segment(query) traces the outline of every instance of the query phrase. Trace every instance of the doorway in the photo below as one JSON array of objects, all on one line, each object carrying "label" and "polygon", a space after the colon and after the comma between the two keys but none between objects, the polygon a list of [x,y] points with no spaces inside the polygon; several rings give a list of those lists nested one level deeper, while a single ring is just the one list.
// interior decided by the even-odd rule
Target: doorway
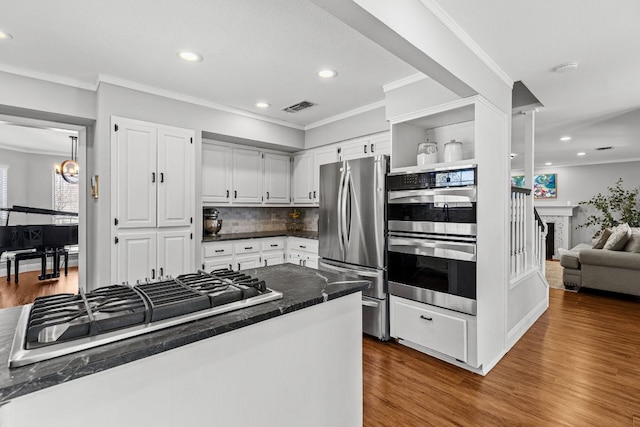
[{"label": "doorway", "polygon": [[[0,207],[10,208],[14,206],[68,212],[77,212],[77,216],[29,213],[14,211],[0,211],[0,227],[15,226],[60,225],[72,229],[76,227],[77,243],[65,246],[59,261],[60,278],[41,276],[41,260],[45,259],[47,275],[52,273],[55,256],[39,257],[27,253],[36,249],[23,249],[28,255],[19,255],[19,282],[15,283],[16,251],[5,252],[0,258],[0,307],[29,303],[37,296],[59,293],[77,292],[79,286],[85,287],[86,269],[86,207],[87,203],[86,160],[87,131],[85,127],[65,123],[46,121],[14,116],[0,115]],[[73,164],[67,160],[75,160],[79,167],[75,177],[63,172],[61,165],[66,161],[65,165]],[[9,257],[11,270],[7,271]],[[63,274],[68,266],[68,275]]]}]

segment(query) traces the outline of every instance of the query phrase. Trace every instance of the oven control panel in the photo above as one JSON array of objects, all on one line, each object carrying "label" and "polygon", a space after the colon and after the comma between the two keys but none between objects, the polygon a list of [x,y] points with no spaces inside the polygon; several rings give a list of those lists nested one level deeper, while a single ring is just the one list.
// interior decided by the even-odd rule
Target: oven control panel
[{"label": "oven control panel", "polygon": [[438,171],[431,171],[411,173],[389,174],[387,177],[387,187],[388,191],[406,190],[416,189],[440,188],[470,186],[477,185],[477,167],[468,168]]}]

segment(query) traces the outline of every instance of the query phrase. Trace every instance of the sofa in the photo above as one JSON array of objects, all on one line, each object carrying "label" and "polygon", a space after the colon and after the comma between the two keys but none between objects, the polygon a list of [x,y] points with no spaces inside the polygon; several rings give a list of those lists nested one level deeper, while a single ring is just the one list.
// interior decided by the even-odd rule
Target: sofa
[{"label": "sofa", "polygon": [[626,294],[640,296],[640,228],[630,228],[624,224],[612,229],[604,230],[600,237],[590,244],[581,243],[570,250],[559,249],[560,261],[563,270],[563,280],[565,288],[571,289],[582,287]]}]

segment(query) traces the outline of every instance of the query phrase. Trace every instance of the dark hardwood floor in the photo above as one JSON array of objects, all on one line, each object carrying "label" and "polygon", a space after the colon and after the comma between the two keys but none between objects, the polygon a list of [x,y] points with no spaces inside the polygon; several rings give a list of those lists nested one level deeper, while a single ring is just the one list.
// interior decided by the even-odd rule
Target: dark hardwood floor
[{"label": "dark hardwood floor", "polygon": [[78,271],[77,267],[70,267],[68,276],[61,274],[60,278],[40,281],[38,278],[41,270],[28,272],[20,272],[19,277],[19,281],[16,285],[13,275],[8,283],[5,276],[0,277],[0,308],[4,308],[22,305],[30,303],[38,296],[49,295],[63,293],[78,293]]},{"label": "dark hardwood floor", "polygon": [[484,377],[453,366],[393,342],[384,343],[368,338],[363,339],[364,389],[364,426],[640,426],[640,302],[636,299],[624,299],[611,296],[568,292],[550,289],[550,308],[488,375]]}]

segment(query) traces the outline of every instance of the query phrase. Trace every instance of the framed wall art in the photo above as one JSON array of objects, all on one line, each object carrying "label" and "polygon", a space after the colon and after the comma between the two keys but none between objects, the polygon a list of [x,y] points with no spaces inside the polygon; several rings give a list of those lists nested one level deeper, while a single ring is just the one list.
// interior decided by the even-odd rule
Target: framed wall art
[{"label": "framed wall art", "polygon": [[[557,173],[552,173],[550,174],[542,174],[534,175],[534,181],[533,190],[535,199],[550,199],[557,198]],[[526,188],[525,177],[521,175],[516,176],[512,176],[511,179],[512,186]]]}]

